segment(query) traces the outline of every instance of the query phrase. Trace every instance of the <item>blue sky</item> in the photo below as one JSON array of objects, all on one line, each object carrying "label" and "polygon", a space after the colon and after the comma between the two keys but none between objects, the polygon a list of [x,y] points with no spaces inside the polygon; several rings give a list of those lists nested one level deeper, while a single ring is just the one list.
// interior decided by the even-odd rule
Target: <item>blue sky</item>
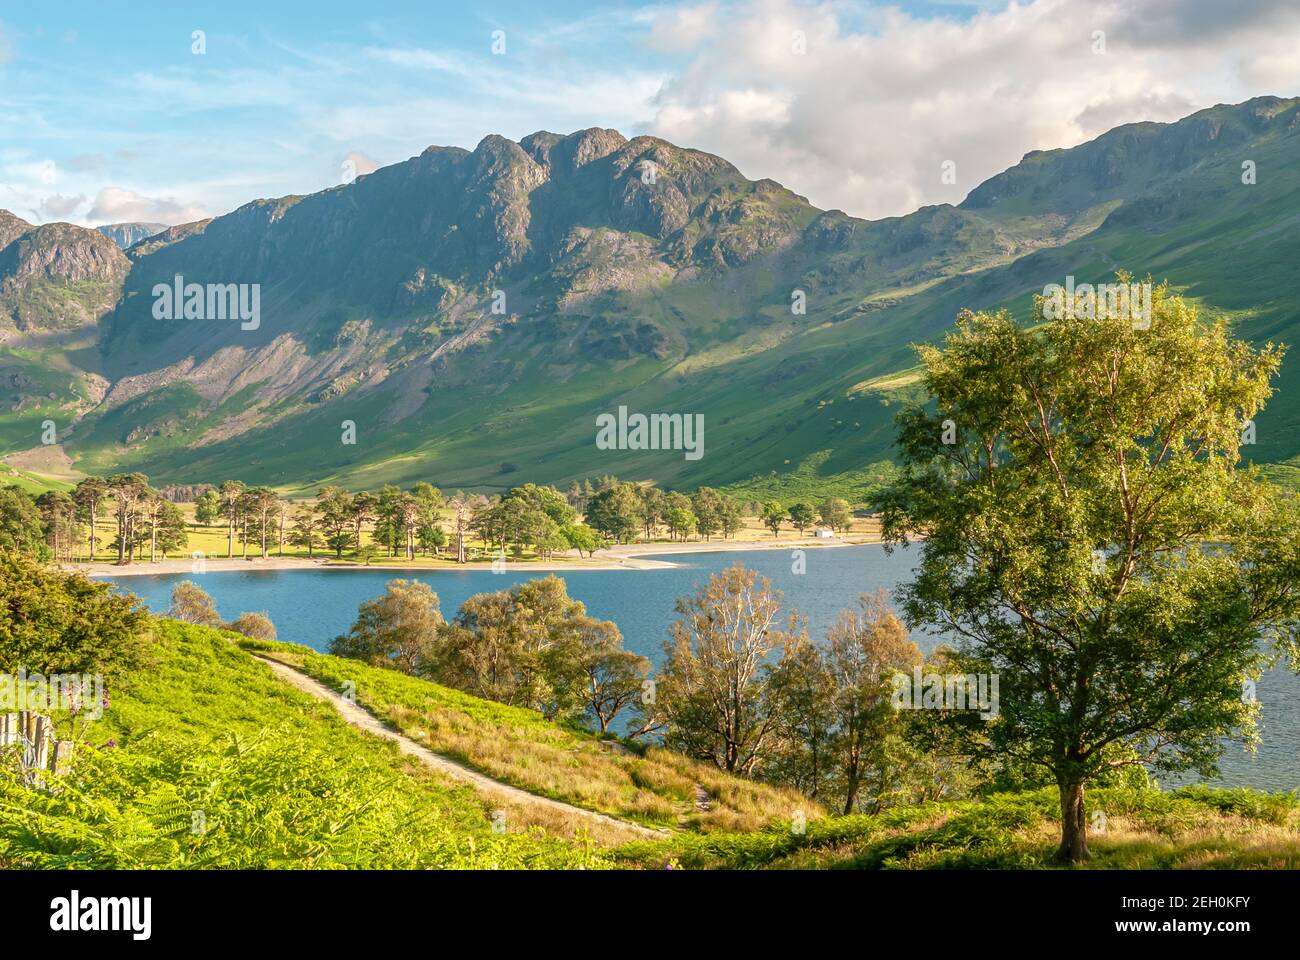
[{"label": "blue sky", "polygon": [[[1295,42],[1300,30],[1294,3],[1244,0],[1229,18],[1208,0],[1148,0],[1144,3],[1044,0],[1015,4],[752,0],[676,4],[510,3],[78,3],[0,3],[0,205],[33,222],[63,219],[90,224],[127,220],[175,222],[221,213],[257,197],[309,192],[341,182],[346,171],[401,161],[433,143],[472,147],[489,132],[517,138],[542,128],[562,133],[592,125],[654,135],[724,155],[751,177],[771,176],[822,205],[869,217],[904,213],[922,203],[957,202],[975,183],[1017,161],[1028,150],[1072,145],[1131,119],[1171,120],[1213,103],[1300,92]],[[940,163],[955,161],[959,183],[941,182]],[[492,53],[493,31],[504,31],[505,53]],[[195,30],[205,33],[206,53],[192,53]],[[1105,50],[1096,51],[1095,32],[1106,34]]]}]

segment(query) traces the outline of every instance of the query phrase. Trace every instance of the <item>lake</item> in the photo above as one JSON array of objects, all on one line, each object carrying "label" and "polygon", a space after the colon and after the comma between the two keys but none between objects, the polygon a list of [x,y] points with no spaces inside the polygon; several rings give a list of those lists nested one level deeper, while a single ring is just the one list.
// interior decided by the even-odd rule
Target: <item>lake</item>
[{"label": "lake", "polygon": [[[878,545],[805,550],[806,572],[795,574],[790,551],[770,550],[683,554],[661,557],[682,566],[667,569],[564,571],[570,595],[583,602],[592,615],[617,623],[627,648],[660,663],[675,603],[724,567],[740,562],[764,575],[807,620],[810,637],[822,638],[840,610],[855,606],[860,593],[892,588],[910,577],[913,561],[907,549],[888,554]],[[385,582],[396,577],[425,581],[438,593],[444,617],[451,618],[467,598],[476,593],[500,590],[545,573],[508,568],[498,575],[486,569],[418,571],[335,569],[232,572],[123,577],[118,587],[136,594],[155,612],[166,612],[172,587],[183,579],[195,580],[214,598],[222,616],[228,620],[245,611],[265,611],[273,621],[281,639],[325,650],[333,637],[348,630],[362,601],[383,593]],[[1256,689],[1262,708],[1262,743],[1256,755],[1250,757],[1239,744],[1228,743],[1221,765],[1223,785],[1248,785],[1271,790],[1292,790],[1300,786],[1300,678],[1281,667],[1263,676]],[[928,653],[939,638],[913,631],[913,640]]]}]

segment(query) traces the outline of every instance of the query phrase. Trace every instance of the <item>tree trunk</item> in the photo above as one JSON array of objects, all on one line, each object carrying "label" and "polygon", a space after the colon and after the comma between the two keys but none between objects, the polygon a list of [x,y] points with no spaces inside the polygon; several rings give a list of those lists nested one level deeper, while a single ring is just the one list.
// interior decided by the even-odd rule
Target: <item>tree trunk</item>
[{"label": "tree trunk", "polygon": [[233,558],[233,541],[235,529],[235,519],[233,507],[230,507],[228,530],[228,558]]},{"label": "tree trunk", "polygon": [[1087,845],[1086,821],[1083,784],[1079,782],[1071,783],[1062,782],[1059,786],[1062,831],[1060,846],[1057,853],[1057,860],[1066,863],[1080,863],[1088,860],[1090,856]]}]

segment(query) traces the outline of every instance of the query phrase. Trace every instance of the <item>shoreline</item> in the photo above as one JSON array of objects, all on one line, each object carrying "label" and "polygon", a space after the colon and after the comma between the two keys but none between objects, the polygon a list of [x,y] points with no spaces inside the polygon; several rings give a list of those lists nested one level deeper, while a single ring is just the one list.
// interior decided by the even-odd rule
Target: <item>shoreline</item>
[{"label": "shoreline", "polygon": [[[119,578],[141,576],[164,576],[189,573],[197,576],[227,572],[274,572],[298,570],[338,571],[461,572],[492,569],[490,563],[481,561],[460,565],[442,562],[432,564],[388,563],[367,564],[323,558],[288,557],[248,558],[207,557],[202,572],[194,569],[194,560],[184,556],[151,563],[146,560],[120,566],[110,562],[62,564],[63,569],[93,578]],[[683,564],[650,558],[660,555],[844,547],[878,544],[881,540],[867,537],[819,539],[810,537],[776,541],[714,541],[683,543],[650,543],[617,545],[601,550],[601,558],[564,561],[505,561],[505,572],[536,571],[545,573],[628,570],[678,569]]]}]

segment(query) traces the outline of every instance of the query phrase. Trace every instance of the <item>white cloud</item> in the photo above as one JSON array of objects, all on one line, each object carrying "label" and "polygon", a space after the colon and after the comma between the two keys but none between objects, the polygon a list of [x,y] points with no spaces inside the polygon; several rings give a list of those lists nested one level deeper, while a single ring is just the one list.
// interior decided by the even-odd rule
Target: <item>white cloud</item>
[{"label": "white cloud", "polygon": [[[1171,121],[1202,107],[1268,94],[1287,96],[1300,92],[1300,58],[1294,56],[1300,9],[1294,2],[1248,0],[1249,14],[1213,0],[1160,0],[1139,4],[1042,0],[976,13],[966,21],[915,18],[897,9],[853,6],[834,0],[808,5],[787,0],[744,0],[719,9],[693,27],[693,8],[665,11],[648,33],[648,43],[661,46],[667,38],[691,38],[689,60],[659,92],[649,132],[725,156],[750,177],[773,177],[818,204],[869,217],[903,214],[927,203],[959,202],[977,183],[1019,161],[1027,151],[1075,145],[1119,124],[1139,120]],[[944,160],[956,161],[958,184],[943,185],[940,174]],[[1093,35],[1099,29],[1106,34],[1106,54],[1093,53]],[[806,36],[806,53],[794,53],[795,30]]]},{"label": "white cloud", "polygon": [[202,207],[182,204],[171,198],[160,198],[148,197],[122,187],[106,187],[99,191],[91,208],[86,215],[86,220],[95,225],[122,222],[159,222],[173,225],[202,219],[208,215]]},{"label": "white cloud", "polygon": [[86,203],[86,197],[81,194],[70,196],[56,194],[43,198],[37,210],[42,221],[65,221],[71,219],[72,215]]}]

